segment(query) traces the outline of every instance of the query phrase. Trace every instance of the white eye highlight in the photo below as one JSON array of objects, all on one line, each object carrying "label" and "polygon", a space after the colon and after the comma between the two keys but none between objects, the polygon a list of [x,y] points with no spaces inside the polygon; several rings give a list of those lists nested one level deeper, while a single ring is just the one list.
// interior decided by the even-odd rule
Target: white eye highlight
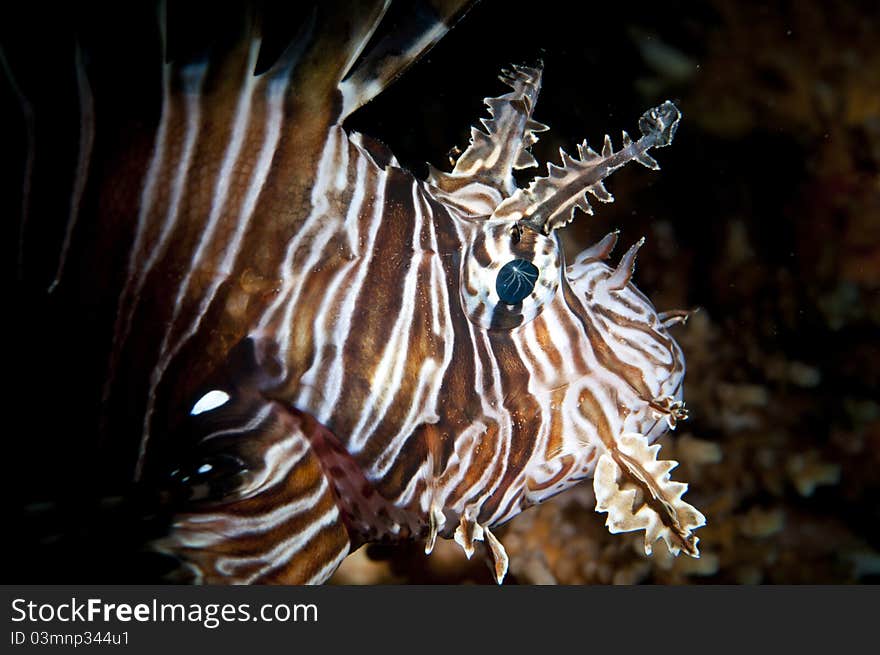
[{"label": "white eye highlight", "polygon": [[230,398],[229,394],[221,390],[212,390],[207,393],[200,399],[196,402],[191,411],[190,414],[194,416],[217,408],[228,402]]}]

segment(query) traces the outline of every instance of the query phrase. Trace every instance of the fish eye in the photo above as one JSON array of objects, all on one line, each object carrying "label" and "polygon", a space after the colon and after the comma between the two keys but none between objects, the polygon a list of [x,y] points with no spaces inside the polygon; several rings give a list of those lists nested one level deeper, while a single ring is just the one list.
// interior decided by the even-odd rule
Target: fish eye
[{"label": "fish eye", "polygon": [[469,320],[487,330],[512,330],[533,320],[553,298],[558,288],[562,261],[562,255],[555,238],[546,235],[522,222],[495,221],[477,225],[469,238],[468,248],[462,262],[460,291],[462,306]]},{"label": "fish eye", "polygon": [[532,263],[524,259],[517,258],[506,263],[499,271],[496,278],[496,291],[500,300],[509,305],[515,305],[520,303],[533,291],[539,275],[538,268]]}]

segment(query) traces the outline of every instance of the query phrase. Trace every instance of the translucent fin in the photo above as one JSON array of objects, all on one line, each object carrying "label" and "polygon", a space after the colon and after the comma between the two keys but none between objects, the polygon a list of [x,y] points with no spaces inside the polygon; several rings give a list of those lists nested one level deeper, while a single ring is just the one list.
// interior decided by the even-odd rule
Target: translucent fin
[{"label": "translucent fin", "polygon": [[548,163],[548,176],[534,179],[526,189],[520,189],[500,205],[493,214],[493,218],[508,220],[523,220],[547,234],[573,220],[576,209],[593,213],[585,195],[588,191],[600,200],[608,203],[613,199],[601,183],[603,179],[628,162],[634,160],[650,168],[658,168],[657,163],[647,153],[648,149],[666,146],[672,141],[680,118],[680,112],[671,101],[667,101],[645,113],[638,123],[643,136],[635,143],[624,132],[622,148],[615,153],[610,137],[605,136],[601,154],[596,153],[584,142],[578,146],[579,158],[574,158],[561,150],[561,166]]},{"label": "translucent fin", "polygon": [[492,563],[493,571],[497,584],[502,584],[508,570],[509,564],[509,558],[503,545],[498,539],[488,528],[484,528],[485,537],[492,559]]},{"label": "translucent fin", "polygon": [[343,99],[341,120],[374,98],[445,35],[450,28],[466,11],[474,0],[417,0],[408,2],[390,2],[386,4],[382,19],[369,41],[362,44],[357,56],[347,68],[340,83]]}]

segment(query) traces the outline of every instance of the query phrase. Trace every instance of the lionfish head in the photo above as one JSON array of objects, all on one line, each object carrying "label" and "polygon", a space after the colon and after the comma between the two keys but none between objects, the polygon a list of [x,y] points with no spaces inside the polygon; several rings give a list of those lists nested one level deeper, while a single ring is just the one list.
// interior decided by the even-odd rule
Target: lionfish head
[{"label": "lionfish head", "polygon": [[[170,54],[165,3],[158,8],[163,64],[150,69],[158,102],[116,109],[117,88],[91,84],[84,56],[75,57],[81,133],[69,211],[60,217],[63,237],[46,316],[77,326],[67,342],[88,344],[75,361],[107,363],[81,391],[84,426],[97,422],[107,460],[133,466],[132,481],[157,496],[170,525],[151,546],[181,561],[180,579],[210,582],[324,582],[354,547],[369,541],[415,539],[455,538],[469,557],[482,539],[492,553],[499,583],[508,567],[504,549],[490,531],[528,507],[592,476],[597,503],[612,532],[645,529],[647,550],[661,537],[673,552],[698,553],[692,530],[704,522],[702,514],[680,499],[687,487],[668,478],[675,462],[659,461],[654,440],[685,416],[681,395],[684,359],[666,328],[686,314],[659,314],[631,282],[638,241],[613,269],[604,263],[618,239],[614,232],[566,264],[561,245],[562,229],[579,212],[592,214],[591,199],[611,202],[602,180],[630,160],[657,169],[648,151],[671,143],[681,114],[668,100],[641,116],[637,141],[624,134],[617,150],[607,135],[598,153],[584,142],[521,188],[513,172],[538,165],[530,150],[547,127],[532,118],[541,85],[541,66],[515,66],[500,75],[510,91],[485,101],[490,111],[448,173],[432,169],[426,181],[418,180],[373,140],[346,131],[343,122],[435,43],[471,3],[465,0],[407,3],[326,1],[304,8],[286,50],[275,56],[259,21],[234,21],[232,47],[220,40],[210,55]],[[19,242],[24,243],[34,142],[30,126]],[[79,370],[71,365],[63,380],[76,387]],[[22,112],[28,122],[31,108],[22,94]]]},{"label": "lionfish head", "polygon": [[541,83],[541,67],[515,66],[499,78],[513,90],[499,97],[484,99],[491,116],[471,131],[471,142],[448,173],[431,169],[428,181],[436,197],[458,218],[457,228],[463,247],[460,269],[460,301],[466,318],[493,343],[512,345],[520,364],[511,368],[501,361],[504,402],[513,416],[545,415],[533,425],[536,439],[546,441],[528,466],[526,503],[539,502],[593,473],[598,511],[608,512],[607,523],[612,532],[646,529],[646,552],[661,537],[673,553],[699,554],[691,530],[705,523],[702,514],[680,499],[688,485],[670,481],[669,472],[676,462],[658,461],[655,440],[687,415],[681,396],[684,365],[682,353],[666,328],[687,318],[687,311],[658,314],[649,300],[631,283],[636,256],[644,238],[627,250],[615,268],[605,264],[619,237],[614,231],[566,265],[561,244],[562,229],[580,212],[592,215],[591,197],[605,204],[614,200],[602,182],[611,172],[633,160],[652,170],[660,167],[647,151],[671,144],[682,114],[670,100],[643,113],[638,123],[640,137],[634,140],[624,131],[617,150],[607,134],[598,153],[583,140],[575,157],[560,149],[560,164],[548,164],[547,172],[520,189],[512,171],[538,165],[529,149],[547,127],[531,118]]}]

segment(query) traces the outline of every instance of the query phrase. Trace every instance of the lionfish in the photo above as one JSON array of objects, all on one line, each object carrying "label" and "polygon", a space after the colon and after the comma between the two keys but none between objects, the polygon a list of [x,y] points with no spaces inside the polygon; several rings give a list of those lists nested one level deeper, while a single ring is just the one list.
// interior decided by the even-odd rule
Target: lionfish
[{"label": "lionfish", "polygon": [[[656,170],[650,150],[670,145],[681,115],[669,100],[641,115],[638,140],[624,133],[618,150],[607,135],[599,153],[584,143],[522,188],[513,171],[538,165],[529,149],[547,127],[532,117],[541,87],[542,66],[516,65],[500,74],[508,92],[485,100],[489,111],[447,173],[432,168],[425,180],[415,178],[380,141],[344,129],[342,121],[378,94],[449,29],[468,3],[424,0],[397,12],[389,28],[389,1],[322,2],[303,12],[298,31],[285,50],[258,73],[262,34],[255,20],[222,56],[170,56],[142,86],[161,86],[161,103],[144,102],[132,121],[113,114],[129,106],[92,86],[87,57],[77,48],[76,75],[80,129],[68,208],[51,276],[22,282],[27,293],[38,286],[49,325],[65,327],[68,340],[45,349],[66,350],[71,370],[56,377],[81,406],[71,419],[94,418],[99,462],[114,461],[114,473],[158,492],[172,519],[153,547],[178,559],[191,580],[214,583],[321,583],[360,545],[372,541],[422,540],[429,554],[437,538],[454,539],[470,557],[481,540],[500,584],[509,561],[493,530],[529,507],[591,477],[597,506],[611,532],[644,530],[646,553],[661,538],[672,552],[699,556],[694,530],[705,523],[703,515],[681,498],[688,485],[669,479],[676,462],[658,459],[657,438],[687,415],[682,398],[683,354],[667,328],[685,318],[682,312],[659,313],[631,281],[640,240],[613,267],[605,264],[618,238],[614,232],[567,263],[561,245],[563,229],[578,213],[593,214],[588,196],[610,203],[603,179],[631,160]],[[10,58],[6,67],[27,125],[20,256],[40,224],[34,222],[40,167],[34,156],[42,125]]]}]

